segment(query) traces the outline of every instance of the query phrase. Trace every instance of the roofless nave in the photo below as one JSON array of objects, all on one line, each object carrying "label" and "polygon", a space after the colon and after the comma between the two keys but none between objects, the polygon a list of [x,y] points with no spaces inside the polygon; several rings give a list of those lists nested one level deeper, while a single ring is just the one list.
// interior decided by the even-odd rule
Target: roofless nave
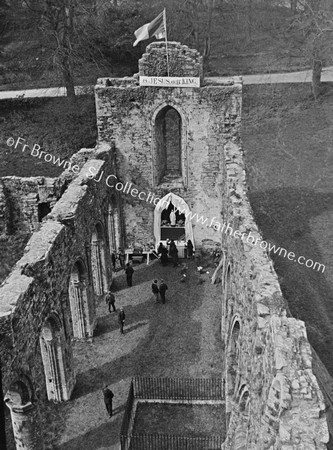
[{"label": "roofless nave", "polygon": [[[119,246],[128,247],[136,243],[157,246],[162,238],[162,209],[132,196],[125,196],[88,175],[92,166],[97,179],[101,173],[115,174],[122,183],[131,183],[141,191],[152,192],[159,198],[223,222],[232,224],[233,228],[257,237],[259,232],[253,218],[246,194],[245,174],[239,135],[240,129],[242,90],[241,80],[236,78],[217,83],[205,81],[199,53],[177,43],[168,43],[171,75],[175,77],[200,77],[201,87],[178,88],[139,86],[138,77],[119,79],[99,79],[95,89],[99,140],[95,150],[83,149],[72,158],[82,169],[77,176],[68,173],[55,180],[39,178],[30,183],[16,210],[11,210],[10,202],[4,202],[7,212],[5,221],[15,217],[17,227],[29,226],[34,230],[39,202],[48,203],[52,209],[32,236],[26,252],[0,290],[0,308],[1,356],[4,369],[3,382],[11,414],[17,448],[35,450],[43,448],[38,416],[39,403],[45,400],[69,401],[75,384],[72,349],[72,339],[92,340],[96,323],[96,301],[106,290],[112,279],[110,252]],[[192,236],[196,248],[208,251],[209,246],[219,245],[222,249],[220,307],[221,330],[225,356],[224,370],[219,374],[226,384],[227,437],[223,449],[324,449],[328,438],[323,396],[313,373],[311,352],[303,322],[286,316],[285,303],[271,262],[264,250],[220,233],[214,228],[184,220],[183,231],[186,240]],[[163,76],[165,71],[165,49],[162,43],[149,44],[139,64],[139,75],[148,77]],[[6,179],[3,197],[13,194],[18,180]]]}]

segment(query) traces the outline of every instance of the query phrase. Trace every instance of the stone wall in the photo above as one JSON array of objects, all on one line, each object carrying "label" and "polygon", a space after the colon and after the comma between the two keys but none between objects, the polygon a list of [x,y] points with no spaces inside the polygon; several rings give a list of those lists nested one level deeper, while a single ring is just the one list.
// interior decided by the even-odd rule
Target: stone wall
[{"label": "stone wall", "polygon": [[[35,202],[60,196],[38,231],[33,234],[22,257],[0,290],[0,350],[3,368],[3,382],[12,412],[14,429],[28,440],[40,432],[28,428],[38,415],[34,407],[42,397],[60,401],[68,399],[75,384],[75,375],[71,345],[72,339],[92,339],[95,323],[95,298],[103,294],[112,280],[110,252],[115,246],[137,242],[148,243],[153,240],[154,201],[141,200],[114,188],[117,181],[160,199],[171,191],[184,199],[193,213],[208,219],[204,225],[192,220],[196,245],[208,248],[221,247],[221,330],[225,353],[224,377],[226,381],[227,435],[223,449],[263,450],[324,449],[328,438],[324,401],[312,368],[312,357],[304,323],[289,316],[272,263],[264,249],[240,238],[241,233],[260,238],[246,194],[247,188],[239,134],[242,87],[240,78],[208,82],[203,80],[201,88],[151,88],[139,86],[137,77],[121,79],[100,79],[96,87],[99,145],[95,150],[83,149],[72,158],[82,168],[77,177],[68,175],[38,184],[40,177],[33,179],[24,192],[25,200],[17,199],[21,206],[15,214],[17,223],[33,223],[36,218]],[[182,118],[181,176],[160,180],[155,122],[158,113],[166,107],[176,109]],[[185,74],[201,73],[200,59],[196,52],[174,43],[169,46],[175,61],[188,64]],[[159,66],[156,61],[165,51],[160,42],[149,45],[140,65],[140,73],[154,75]],[[4,205],[3,222],[10,216],[8,189],[15,184],[15,192],[28,183],[7,177],[0,184],[0,205]],[[177,62],[173,75],[183,75]],[[31,444],[32,449],[42,448],[41,444]],[[61,195],[61,189],[69,183],[67,190]]]},{"label": "stone wall", "polygon": [[[99,143],[114,143],[116,154],[117,179],[112,180],[115,186],[116,181],[133,186],[140,192],[153,193],[156,198],[162,198],[171,191],[184,199],[187,203],[192,213],[203,217],[207,224],[214,216],[219,217],[221,209],[220,186],[223,181],[221,175],[224,162],[224,146],[229,140],[238,139],[240,124],[242,89],[238,78],[209,83],[203,82],[201,88],[160,88],[139,86],[137,77],[120,79],[99,79],[96,88],[96,105]],[[182,176],[162,178],[161,167],[166,162],[159,156],[158,147],[161,139],[156,120],[163,109],[172,107],[181,115],[181,150]],[[126,245],[130,246],[135,242],[147,243],[154,242],[154,204],[140,200],[130,195],[122,195],[126,236]],[[192,222],[195,242],[198,247],[204,238],[218,238],[214,231],[194,219]],[[143,59],[151,62],[164,50],[160,43],[154,43],[149,45]],[[140,75],[150,74],[147,64],[140,62]],[[181,53],[183,46],[170,42],[170,52],[177,51]],[[148,58],[147,54],[153,54],[154,58]],[[188,52],[185,47],[184,54]]]},{"label": "stone wall", "polygon": [[246,196],[246,185],[243,159],[239,146],[233,143],[225,145],[226,157],[224,195],[228,206],[225,210],[224,220],[231,225],[233,231],[223,234],[223,243],[222,248],[224,252],[222,302],[222,335],[225,345],[225,372],[227,401],[228,431],[227,439],[224,445],[224,449],[308,449],[324,449],[328,440],[328,434],[323,396],[313,372],[311,351],[304,323],[291,317],[287,317],[287,309],[272,263],[264,248],[252,245],[252,239],[247,240],[230,235],[236,230],[255,239],[261,235],[253,219],[252,212]]},{"label": "stone wall", "polygon": [[[96,324],[95,311],[96,297],[105,293],[112,281],[111,264],[108,237],[108,224],[109,206],[114,201],[112,193],[105,183],[98,183],[89,178],[91,167],[97,174],[101,171],[113,171],[110,148],[100,146],[83,166],[81,172],[71,183],[38,231],[34,233],[28,243],[24,254],[0,289],[0,349],[3,371],[3,386],[6,391],[23,375],[32,382],[33,399],[47,398],[59,401],[68,399],[75,384],[75,374],[72,356],[72,338],[91,339]],[[94,281],[94,271],[99,263],[101,267],[100,292],[96,292]],[[45,375],[54,369],[59,370],[57,383],[47,384]],[[48,352],[50,348],[54,350],[58,363],[52,368],[52,358]],[[81,317],[77,307],[80,300],[82,312]],[[81,301],[76,295],[82,295]],[[81,328],[77,328],[78,321]]]},{"label": "stone wall", "polygon": [[13,176],[9,176],[0,178],[0,234],[10,234],[18,232],[30,233],[39,229],[42,219],[52,208],[66,188],[66,182],[61,178],[34,177],[24,178]]}]

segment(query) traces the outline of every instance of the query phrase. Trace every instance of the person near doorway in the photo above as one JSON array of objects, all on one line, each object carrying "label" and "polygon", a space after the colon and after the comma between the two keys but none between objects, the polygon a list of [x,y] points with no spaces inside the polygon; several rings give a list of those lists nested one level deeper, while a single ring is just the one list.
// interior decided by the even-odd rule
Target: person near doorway
[{"label": "person near doorway", "polygon": [[114,252],[112,252],[111,257],[111,258],[113,269],[114,271],[116,268],[116,256]]},{"label": "person near doorway", "polygon": [[152,291],[155,297],[156,302],[160,301],[159,300],[159,289],[157,284],[157,280],[154,280],[152,284]]},{"label": "person near doorway", "polygon": [[162,255],[160,257],[160,259],[162,265],[166,265],[168,261],[168,252],[167,248],[162,244],[164,243],[160,243],[159,247],[158,248],[158,252],[157,250],[158,255]]},{"label": "person near doorway", "polygon": [[112,391],[109,389],[108,385],[105,385],[103,389],[104,402],[106,407],[106,409],[109,415],[109,417],[112,417],[113,411],[113,399],[114,395]]},{"label": "person near doorway", "polygon": [[190,239],[189,241],[188,239],[187,244],[187,255],[188,259],[192,259],[193,257],[193,245]]},{"label": "person near doorway", "polygon": [[165,297],[166,291],[168,288],[168,287],[164,281],[165,280],[161,280],[159,287],[159,290],[161,298],[163,304],[165,304],[166,299]]},{"label": "person near doorway", "polygon": [[174,267],[176,267],[178,264],[178,250],[174,241],[175,240],[171,240],[169,252],[169,254],[172,259]]},{"label": "person near doorway", "polygon": [[124,328],[125,318],[125,313],[123,307],[121,307],[119,312],[118,315],[118,320],[120,327],[120,333],[123,334],[124,334]]},{"label": "person near doorway", "polygon": [[119,248],[118,251],[118,257],[120,264],[121,268],[124,269],[125,269],[125,254],[122,248]]},{"label": "person near doorway", "polygon": [[130,288],[132,285],[132,279],[134,271],[134,270],[130,263],[127,263],[126,266],[125,272],[126,274],[127,284]]},{"label": "person near doorway", "polygon": [[109,290],[106,295],[105,297],[105,301],[108,306],[109,313],[111,313],[111,307],[114,309],[112,310],[116,312],[115,301],[115,297],[113,293]]}]

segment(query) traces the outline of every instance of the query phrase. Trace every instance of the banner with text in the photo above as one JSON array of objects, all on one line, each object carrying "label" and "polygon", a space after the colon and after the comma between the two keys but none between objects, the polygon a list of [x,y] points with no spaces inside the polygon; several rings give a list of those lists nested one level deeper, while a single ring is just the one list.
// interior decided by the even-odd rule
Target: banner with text
[{"label": "banner with text", "polygon": [[200,87],[200,77],[162,77],[144,76],[140,76],[140,86],[144,86],[167,87]]}]

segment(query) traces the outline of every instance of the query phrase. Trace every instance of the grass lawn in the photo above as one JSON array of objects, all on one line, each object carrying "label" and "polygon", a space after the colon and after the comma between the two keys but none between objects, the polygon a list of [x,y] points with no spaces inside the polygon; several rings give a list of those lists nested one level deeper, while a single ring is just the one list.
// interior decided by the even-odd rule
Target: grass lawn
[{"label": "grass lawn", "polygon": [[242,135],[248,172],[248,181],[250,188],[250,199],[256,220],[266,240],[306,258],[326,265],[325,273],[320,273],[281,256],[272,256],[284,295],[287,300],[292,316],[305,321],[309,340],[333,376],[333,231],[332,227],[333,219],[333,90],[331,85],[326,85],[326,93],[317,101],[313,101],[310,96],[310,85],[299,85],[252,86],[244,88],[244,102]]},{"label": "grass lawn", "polygon": [[17,234],[8,237],[8,238],[0,240],[0,285],[9,274],[13,267],[19,259],[23,256],[24,250],[30,236],[30,234]]},{"label": "grass lawn", "polygon": [[136,411],[133,429],[133,434],[143,433],[152,434],[164,434],[185,436],[192,437],[220,436],[225,437],[225,409],[224,405],[196,405],[156,403],[147,403],[139,402]]},{"label": "grass lawn", "polygon": [[67,159],[82,147],[95,147],[97,132],[94,95],[78,96],[75,105],[71,104],[67,98],[44,98],[40,99],[0,100],[0,177],[12,175],[25,177],[42,175],[52,177],[58,176],[64,170],[55,165],[37,157],[33,157],[27,148],[23,154],[21,145],[16,148],[7,146],[7,139],[13,137],[15,141],[19,137],[23,138],[31,150],[34,144],[38,144],[46,152],[63,159]]}]

